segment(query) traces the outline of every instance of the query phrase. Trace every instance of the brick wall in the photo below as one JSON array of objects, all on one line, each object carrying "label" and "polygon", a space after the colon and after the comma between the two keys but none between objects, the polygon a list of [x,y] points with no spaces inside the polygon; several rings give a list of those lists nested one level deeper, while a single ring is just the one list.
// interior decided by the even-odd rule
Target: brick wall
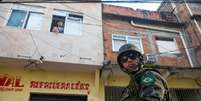
[{"label": "brick wall", "polygon": [[[147,29],[142,28],[138,28],[133,26],[128,22],[130,21],[123,21],[116,19],[110,19],[103,15],[103,26],[104,44],[104,56],[106,60],[110,60],[113,62],[111,63],[116,63],[117,52],[113,52],[112,49],[112,34],[121,34],[125,35],[136,36],[139,32],[142,39],[142,41],[144,53],[153,53],[151,52],[157,53],[158,51],[155,39],[155,36],[150,34],[151,33],[147,33]],[[188,67],[189,65],[188,59],[186,55],[185,50],[180,37],[178,36],[177,35],[176,40],[177,44],[180,49],[181,54],[178,56],[161,56],[158,62],[158,64],[162,65],[177,66],[184,67]],[[153,44],[155,50],[154,51],[151,47],[151,44]],[[153,37],[150,39],[152,39],[150,43],[149,37]],[[160,27],[159,25],[158,27]],[[148,35],[149,34],[151,35]]]},{"label": "brick wall", "polygon": [[[201,23],[200,19],[196,19],[192,19],[190,13],[185,4],[181,4],[178,8],[179,12],[178,11],[179,18],[180,18],[182,22],[184,22],[186,26],[185,29],[187,33],[188,33],[190,37],[189,36],[190,41],[188,43],[189,46],[188,46],[192,51],[193,54],[190,54],[193,56],[195,65],[197,66],[201,65],[201,34],[198,29],[195,22],[193,21],[195,20],[198,24],[201,29]],[[201,12],[201,7],[194,7],[191,5],[189,5],[189,6],[191,10],[192,14],[200,14]]]},{"label": "brick wall", "polygon": [[[164,14],[156,12],[157,11],[151,11],[140,9],[135,10],[131,8],[125,7],[116,6],[110,5],[105,5],[104,3],[103,8],[103,12],[105,13],[117,15],[128,16],[133,17],[144,18],[153,20],[166,21],[170,19],[167,19],[161,16],[165,15]],[[171,22],[176,22],[177,20],[175,16],[174,15],[169,15],[168,13],[167,11],[166,14],[168,14],[169,16],[168,16],[171,20]]]},{"label": "brick wall", "polygon": [[[103,26],[104,46],[104,56],[106,60],[110,60],[113,62],[111,63],[116,63],[117,52],[113,52],[112,49],[112,34],[118,34],[134,36],[139,35],[141,36],[144,53],[158,53],[158,51],[156,43],[156,35],[149,33],[149,30],[147,29],[136,27],[132,26],[129,21],[129,20],[126,21],[125,19],[123,20],[119,17],[119,19],[116,17],[120,15],[120,16],[135,17],[147,19],[158,20],[164,21],[169,19],[164,19],[162,18],[160,13],[143,10],[134,10],[130,8],[124,7],[115,6],[109,5],[103,5]],[[189,65],[188,59],[181,39],[179,35],[176,36],[176,41],[181,53],[180,54],[176,56],[172,56],[164,55],[160,56],[159,59],[158,64],[163,65],[175,66],[188,67]],[[164,29],[164,25],[159,26],[155,25],[152,25],[153,28],[153,26],[158,27],[163,27]],[[114,19],[112,15],[116,15]],[[175,22],[177,20],[170,20]],[[171,16],[169,13],[169,17],[171,18]],[[145,13],[147,14],[145,17]],[[167,29],[169,28],[167,27],[166,27]],[[179,30],[176,28],[175,28],[175,29]]]}]

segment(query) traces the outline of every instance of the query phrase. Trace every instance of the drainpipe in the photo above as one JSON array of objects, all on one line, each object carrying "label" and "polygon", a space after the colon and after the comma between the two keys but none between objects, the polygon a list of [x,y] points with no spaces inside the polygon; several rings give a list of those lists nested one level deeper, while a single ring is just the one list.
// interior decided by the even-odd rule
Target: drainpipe
[{"label": "drainpipe", "polygon": [[180,36],[182,40],[182,42],[184,46],[185,50],[187,54],[188,59],[190,63],[191,67],[193,67],[193,63],[191,59],[190,54],[187,48],[187,45],[185,43],[184,38],[181,32],[179,31],[168,29],[156,27],[154,27],[143,25],[136,24],[132,21],[134,20],[131,20],[131,25],[134,25],[132,26],[143,28],[156,30],[161,31],[171,32],[175,33],[179,33]]},{"label": "drainpipe", "polygon": [[[193,20],[194,22],[200,34],[201,34],[201,29],[198,24],[196,20],[194,18]],[[190,8],[186,2],[186,0],[184,0],[186,6],[190,14],[190,16],[193,16],[193,14]]]},{"label": "drainpipe", "polygon": [[194,22],[196,26],[197,27],[200,34],[201,34],[201,29],[198,24],[196,20],[194,18]]},{"label": "drainpipe", "polygon": [[[193,14],[189,6],[186,1],[187,0],[184,0],[184,2],[189,12],[191,17],[193,16]],[[201,30],[196,20],[194,18],[193,21],[197,28],[201,36]],[[197,65],[197,62],[196,63]]]},{"label": "drainpipe", "polygon": [[[181,39],[182,37],[182,42],[183,42],[187,53],[187,57],[188,56],[191,67],[192,67],[196,66],[193,64],[193,60],[188,49],[187,50],[187,46],[185,42],[185,38],[183,37],[186,37],[181,34],[183,33],[181,32],[185,33],[184,29],[182,27],[182,32],[181,31],[180,33]],[[178,16],[177,14],[178,12],[177,8],[175,3],[171,2],[171,4],[174,10],[174,12],[178,21],[181,22],[181,20]],[[188,41],[187,38],[186,41]]]},{"label": "drainpipe", "polygon": [[99,93],[100,81],[100,70],[98,68],[95,72],[95,81],[94,79],[95,87],[95,94],[96,98],[95,101],[98,101],[99,97]]},{"label": "drainpipe", "polygon": [[191,58],[190,54],[187,48],[187,45],[185,43],[184,37],[180,31],[179,33],[181,37],[182,41],[182,42],[184,45],[185,50],[187,54],[188,59],[190,63],[190,66],[193,67],[194,67],[194,65]]},{"label": "drainpipe", "polygon": [[168,29],[156,27],[149,26],[137,24],[134,23],[132,19],[131,21],[131,25],[134,25],[132,26],[143,28],[156,30],[161,31],[170,32],[179,33],[179,31]]}]

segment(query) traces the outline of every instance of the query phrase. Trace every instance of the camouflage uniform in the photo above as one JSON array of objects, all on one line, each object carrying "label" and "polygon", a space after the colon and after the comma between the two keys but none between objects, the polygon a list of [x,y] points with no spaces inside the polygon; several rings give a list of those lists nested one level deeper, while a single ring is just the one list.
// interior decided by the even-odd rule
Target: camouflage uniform
[{"label": "camouflage uniform", "polygon": [[[123,45],[119,50],[119,53],[117,59],[117,61],[120,66],[121,70],[128,74],[129,75],[131,79],[128,86],[123,90],[122,95],[120,101],[170,101],[169,98],[169,94],[167,86],[166,80],[164,80],[160,73],[156,70],[152,69],[146,69],[142,68],[143,64],[143,57],[141,53],[135,49],[136,47],[130,44],[125,44],[127,45]],[[136,55],[137,53],[137,57],[139,60],[140,61],[136,67],[139,68],[135,71],[130,71],[124,68],[121,60],[124,55],[122,54],[126,54],[128,53],[133,53]],[[131,58],[133,57],[128,57]]]},{"label": "camouflage uniform", "polygon": [[154,70],[148,69],[142,69],[135,74],[130,74],[131,79],[128,86],[124,89],[122,93],[121,100],[119,101],[169,101],[169,94],[168,89],[166,83],[166,81],[161,77],[159,72]]}]

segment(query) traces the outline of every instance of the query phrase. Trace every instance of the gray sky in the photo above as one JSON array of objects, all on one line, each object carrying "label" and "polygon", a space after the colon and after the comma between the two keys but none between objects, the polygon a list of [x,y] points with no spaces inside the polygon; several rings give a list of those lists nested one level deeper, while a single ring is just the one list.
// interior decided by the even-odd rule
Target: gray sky
[{"label": "gray sky", "polygon": [[121,6],[130,7],[134,9],[138,9],[136,8],[142,9],[154,11],[156,11],[160,4],[161,3],[107,3],[109,4]]}]

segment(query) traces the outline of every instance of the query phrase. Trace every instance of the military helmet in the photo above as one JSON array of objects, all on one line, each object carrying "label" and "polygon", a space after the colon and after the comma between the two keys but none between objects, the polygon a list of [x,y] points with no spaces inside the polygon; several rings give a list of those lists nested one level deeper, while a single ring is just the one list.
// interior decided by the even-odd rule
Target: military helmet
[{"label": "military helmet", "polygon": [[143,63],[143,55],[138,51],[139,49],[135,46],[132,44],[125,44],[119,48],[118,56],[117,57],[117,61],[123,71],[127,71],[125,70],[124,70],[121,60],[121,59],[123,55],[123,54],[127,54],[127,53],[131,52],[137,55],[140,60],[139,66],[140,65],[144,64]]}]

